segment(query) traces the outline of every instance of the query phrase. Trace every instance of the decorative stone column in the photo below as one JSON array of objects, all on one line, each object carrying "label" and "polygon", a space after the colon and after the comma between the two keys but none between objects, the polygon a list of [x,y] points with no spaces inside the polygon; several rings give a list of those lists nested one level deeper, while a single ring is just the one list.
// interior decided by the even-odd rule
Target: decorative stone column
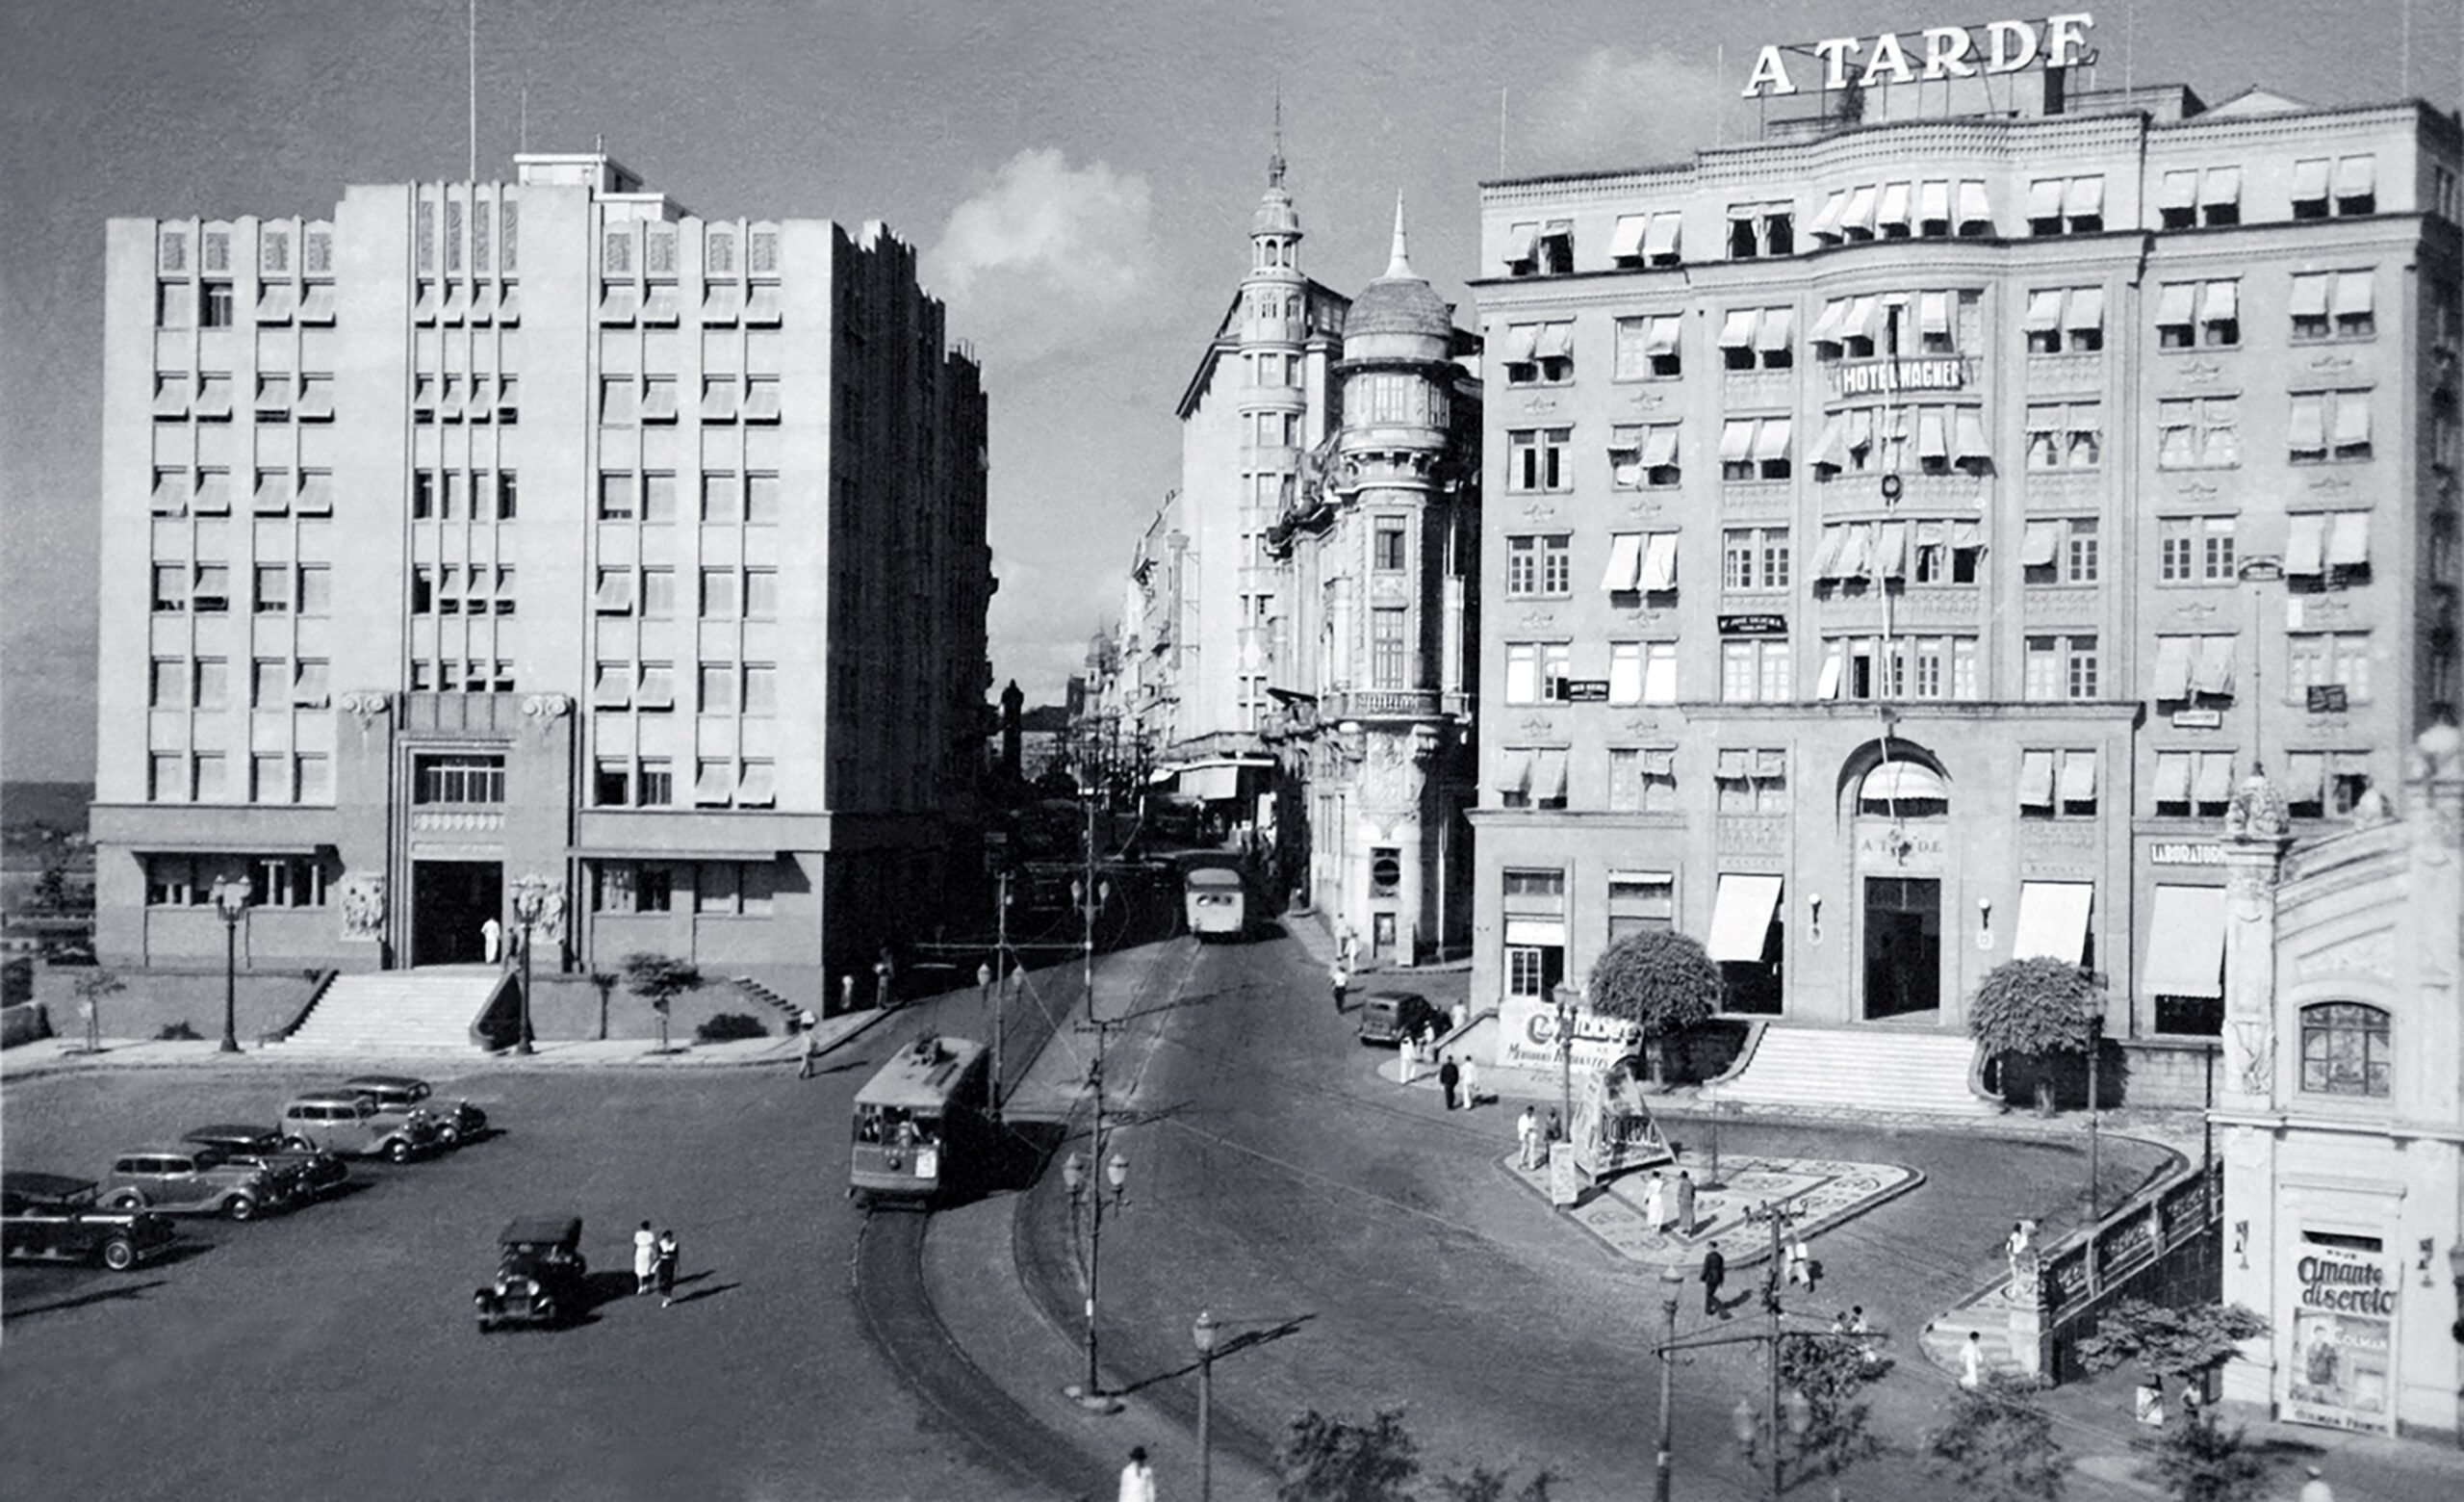
[{"label": "decorative stone column", "polygon": [[[2275,1108],[2279,1080],[2276,1011],[2277,888],[2291,837],[2286,800],[2256,764],[2227,805],[2223,847],[2227,891],[2224,952],[2223,1054],[2213,1107],[2224,1164],[2222,1275],[2224,1300],[2262,1310],[2273,1308],[2277,1133],[2260,1121]],[[2224,1399],[2249,1417],[2269,1417],[2273,1390],[2273,1346],[2263,1340],[2248,1343],[2224,1373]]]}]

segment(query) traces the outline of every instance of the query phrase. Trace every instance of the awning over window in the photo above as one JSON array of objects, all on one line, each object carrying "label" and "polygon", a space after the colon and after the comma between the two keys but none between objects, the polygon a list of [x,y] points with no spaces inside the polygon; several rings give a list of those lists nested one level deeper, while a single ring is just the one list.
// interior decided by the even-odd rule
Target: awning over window
[{"label": "awning over window", "polygon": [[741,806],[769,806],[775,802],[775,766],[768,763],[747,763],[736,790],[736,802]]},{"label": "awning over window", "polygon": [[2295,165],[2295,175],[2290,196],[2296,202],[2320,200],[2327,196],[2331,162],[2323,158],[2298,160]]},{"label": "awning over window", "polygon": [[2347,317],[2371,314],[2374,310],[2374,274],[2367,270],[2336,272],[2334,303],[2336,314]]},{"label": "awning over window", "polygon": [[1757,348],[1766,351],[1788,350],[1792,342],[1794,309],[1785,306],[1763,309],[1758,324]]},{"label": "awning over window", "polygon": [[634,575],[630,569],[611,569],[601,572],[594,597],[594,609],[600,611],[618,613],[631,611],[634,600]]},{"label": "awning over window", "polygon": [[256,310],[256,319],[260,322],[287,322],[293,319],[297,309],[298,298],[296,287],[287,282],[270,282],[262,287]]},{"label": "awning over window", "polygon": [[2025,567],[2048,567],[2054,562],[2059,547],[2061,524],[2049,521],[2030,521],[2025,525],[2020,560]]},{"label": "awning over window", "polygon": [[1644,663],[1638,649],[1615,651],[1611,659],[1608,684],[1609,703],[1630,706],[1642,702],[1645,690]]},{"label": "awning over window", "polygon": [[1949,790],[1938,772],[1922,764],[1902,760],[1882,762],[1864,775],[1861,783],[1860,799],[1863,802],[1908,802],[1916,801],[1948,802]]},{"label": "awning over window", "polygon": [[1950,293],[1942,291],[1931,291],[1918,294],[1918,329],[1921,334],[1948,335],[1951,329],[1950,305]]},{"label": "awning over window", "polygon": [[1955,409],[1956,428],[1954,456],[1960,460],[1989,458],[1990,451],[1982,423],[1981,408],[1964,406]]},{"label": "awning over window", "polygon": [[1860,185],[1853,190],[1840,222],[1843,229],[1859,228],[1870,231],[1874,225],[1879,194],[1875,185]]},{"label": "awning over window", "polygon": [[782,294],[779,285],[768,283],[756,283],[748,289],[743,322],[749,325],[766,326],[777,325],[782,322]]},{"label": "awning over window", "polygon": [[2288,800],[2295,803],[2321,801],[2323,794],[2326,758],[2323,753],[2293,752],[2287,756],[2288,772],[2283,790]]},{"label": "awning over window", "polygon": [[2157,323],[2161,325],[2175,325],[2193,323],[2197,283],[2176,282],[2163,284],[2158,298]]},{"label": "awning over window", "polygon": [[1645,325],[1643,347],[1646,355],[1664,355],[1676,352],[1681,324],[1678,315],[1656,315],[1650,318]]},{"label": "awning over window", "polygon": [[1640,588],[1646,592],[1663,592],[1677,588],[1678,533],[1671,531],[1661,531],[1649,534],[1640,573]]},{"label": "awning over window", "polygon": [[2158,638],[2158,658],[2155,673],[2154,696],[2159,702],[2182,700],[2188,696],[2191,674],[2193,638],[2181,635],[2163,635]]},{"label": "awning over window", "polygon": [[2163,209],[2188,209],[2194,206],[2197,198],[2198,177],[2196,169],[2167,170],[2163,175],[2159,190],[2158,206]]},{"label": "awning over window", "polygon": [[2103,201],[2104,180],[2100,174],[2071,178],[2064,196],[2064,212],[2070,217],[2092,217],[2100,215]]},{"label": "awning over window", "polygon": [[1810,227],[1810,233],[1814,236],[1835,238],[1838,235],[1840,223],[1848,199],[1847,190],[1831,190],[1827,195],[1823,206]]},{"label": "awning over window", "polygon": [[1739,463],[1747,461],[1751,457],[1754,447],[1755,424],[1752,419],[1729,419],[1724,422],[1720,451],[1722,461],[1728,463]]},{"label": "awning over window", "polygon": [[2228,321],[2238,318],[2238,281],[2231,279],[2220,279],[2204,282],[2201,299],[2201,322],[2206,323]]},{"label": "awning over window", "polygon": [[1792,420],[1784,417],[1761,419],[1753,443],[1752,455],[1755,460],[1761,461],[1785,459],[1789,453],[1792,431]]},{"label": "awning over window", "polygon": [[1673,424],[1653,426],[1644,429],[1641,462],[1646,468],[1666,466],[1674,462],[1677,454],[1678,427]]},{"label": "awning over window", "polygon": [[2159,884],[2155,889],[2147,956],[2141,988],[2145,994],[2221,998],[2226,891],[2221,887],[2194,887]]},{"label": "awning over window", "polygon": [[414,323],[428,324],[436,321],[441,298],[438,290],[434,283],[422,283],[419,289],[412,313]]},{"label": "awning over window", "polygon": [[501,324],[515,324],[520,323],[522,314],[521,294],[518,284],[507,283],[502,286],[497,312],[498,323]]},{"label": "awning over window", "polygon": [[1912,200],[1912,184],[1905,181],[1887,183],[1883,186],[1877,217],[1879,224],[1906,226],[1910,223]]},{"label": "awning over window", "polygon": [[1538,325],[1538,338],[1535,353],[1539,358],[1550,359],[1566,357],[1572,353],[1575,327],[1572,321],[1549,322]]},{"label": "awning over window", "polygon": [[1566,798],[1569,754],[1566,748],[1549,748],[1536,751],[1533,756],[1532,797],[1535,802],[1562,801]]},{"label": "awning over window", "polygon": [[1503,361],[1509,365],[1528,363],[1535,358],[1540,325],[1535,324],[1508,324],[1507,336],[1502,352]]},{"label": "awning over window", "polygon": [[227,513],[230,507],[229,473],[221,470],[207,470],[199,473],[192,507],[196,512],[213,514]]},{"label": "awning over window", "polygon": [[1503,247],[1503,260],[1506,265],[1513,266],[1531,262],[1534,258],[1539,227],[1536,221],[1511,224]]},{"label": "awning over window", "polygon": [[1846,299],[1835,298],[1827,300],[1809,335],[1810,342],[1817,344],[1835,343],[1840,337],[1849,304]]},{"label": "awning over window", "polygon": [[2074,749],[2064,753],[2060,790],[2062,799],[2067,803],[2086,802],[2096,797],[2098,753],[2092,749]]},{"label": "awning over window", "polygon": [[2334,441],[2338,447],[2367,444],[2371,438],[2370,408],[2366,393],[2347,392],[2341,394],[2335,407]]},{"label": "awning over window", "polygon": [[1815,465],[1836,466],[1840,464],[1844,444],[1845,413],[1833,413],[1828,415],[1810,456],[1810,462]]},{"label": "awning over window", "polygon": [[1723,748],[1718,753],[1714,779],[1725,781],[1744,780],[1750,776],[1748,751]]},{"label": "awning over window", "polygon": [[335,317],[335,289],[331,283],[310,283],[304,289],[298,314],[299,321],[304,324],[331,324]]},{"label": "awning over window", "polygon": [[1880,309],[1880,298],[1869,295],[1852,298],[1839,332],[1843,338],[1872,338]]},{"label": "awning over window", "polygon": [[1847,528],[1839,526],[1824,527],[1815,554],[1809,564],[1809,576],[1818,582],[1838,577],[1836,562],[1845,543]]},{"label": "awning over window", "polygon": [[2057,219],[2061,217],[2065,183],[2060,179],[2044,179],[2031,182],[2027,204],[2027,216],[2031,220]]},{"label": "awning over window", "polygon": [[469,315],[471,323],[483,324],[493,322],[497,303],[497,291],[495,283],[482,283],[475,285]]},{"label": "awning over window", "polygon": [[1872,524],[1846,524],[1841,530],[1842,544],[1835,566],[1837,578],[1863,578],[1870,567],[1872,545]]},{"label": "awning over window", "polygon": [[746,422],[778,422],[782,415],[780,381],[775,379],[757,378],[748,382],[743,417]]},{"label": "awning over window", "polygon": [[1951,187],[1949,180],[1930,180],[1922,183],[1919,190],[1917,218],[1924,222],[1948,222],[1951,217],[1950,210]]},{"label": "awning over window", "polygon": [[1497,791],[1508,794],[1524,793],[1530,785],[1532,754],[1528,748],[1503,748],[1499,755],[1493,786]]},{"label": "awning over window", "polygon": [[2236,637],[2229,635],[2216,634],[2199,637],[2197,659],[2192,682],[2193,688],[2199,693],[2220,695],[2233,693],[2236,680]]},{"label": "awning over window", "polygon": [[1918,411],[1918,452],[1921,457],[1936,458],[1947,458],[1950,453],[1945,408],[1927,406]]},{"label": "awning over window", "polygon": [[2334,191],[2337,197],[2367,196],[2374,192],[2375,158],[2371,153],[2342,157],[2337,161],[2334,175]]},{"label": "awning over window", "polygon": [[2154,797],[2158,803],[2180,803],[2188,800],[2191,781],[2192,754],[2187,752],[2159,752],[2156,758],[2154,787]]},{"label": "awning over window", "polygon": [[443,321],[449,324],[461,323],[468,319],[471,303],[471,293],[468,284],[456,280],[448,287],[442,314]]},{"label": "awning over window", "polygon": [[1651,261],[1676,255],[1680,248],[1682,219],[1679,212],[1665,212],[1653,215],[1644,241],[1644,256]]},{"label": "awning over window", "polygon": [[2209,208],[2238,204],[2241,188],[2241,169],[2236,166],[2207,168],[2201,175],[2199,204]]},{"label": "awning over window", "polygon": [[1753,344],[1758,310],[1750,308],[1730,309],[1726,314],[1718,342],[1722,349],[1747,349]]},{"label": "awning over window", "polygon": [[1721,873],[1712,922],[1706,945],[1709,958],[1715,961],[1752,962],[1760,960],[1784,882],[1780,875]]},{"label": "awning over window", "polygon": [[1613,535],[1611,556],[1602,582],[1602,588],[1611,592],[1630,591],[1635,588],[1641,562],[1644,539],[1641,533],[1619,533]]},{"label": "awning over window", "polygon": [[303,474],[294,508],[302,514],[321,515],[330,514],[332,507],[332,478],[329,472],[312,471]]},{"label": "awning over window", "polygon": [[2018,802],[2021,808],[2049,808],[2053,805],[2054,784],[2054,756],[2052,752],[2032,750],[2023,753],[2018,784]]},{"label": "awning over window", "polygon": [[2332,565],[2353,568],[2369,562],[2369,513],[2362,511],[2331,513],[2325,561]]},{"label": "awning over window", "polygon": [[2061,326],[2065,294],[2059,289],[2039,289],[2030,292],[2023,325],[2028,332],[2043,332],[2055,330]]},{"label": "awning over window", "polygon": [[727,804],[734,792],[736,779],[733,764],[714,761],[702,764],[695,784],[694,800],[697,805]]},{"label": "awning over window", "polygon": [[1612,260],[1635,258],[1639,255],[1648,221],[1648,215],[1627,215],[1617,218],[1609,245],[1609,255]]},{"label": "awning over window", "polygon": [[1962,180],[1959,185],[1959,221],[1963,227],[1975,222],[1989,226],[1992,222],[1991,203],[1983,180]]},{"label": "awning over window", "polygon": [[2318,395],[2294,396],[2290,403],[2288,425],[2288,443],[2291,449],[2297,451],[2320,450],[2325,447],[2324,425],[2324,402]]},{"label": "awning over window", "polygon": [[2070,294],[2066,327],[2072,331],[2094,330],[2101,328],[2104,303],[2104,290],[2099,287],[2087,287],[2073,290]]},{"label": "awning over window", "polygon": [[1566,936],[1566,926],[1562,919],[1509,918],[1505,921],[1504,944],[1514,947],[1564,947]]},{"label": "awning over window", "polygon": [[1952,524],[1950,545],[1954,552],[1980,551],[1984,546],[1981,524],[1970,521],[1957,521]]},{"label": "awning over window", "polygon": [[2046,957],[2076,965],[2083,959],[2093,892],[2092,882],[2023,882],[2012,951],[2012,959]]},{"label": "awning over window", "polygon": [[2323,318],[2328,311],[2329,296],[2333,272],[2296,273],[2292,279],[2289,313],[2294,318]]},{"label": "awning over window", "polygon": [[2195,801],[2204,804],[2225,803],[2230,797],[2232,773],[2232,756],[2225,752],[2205,752],[2199,754],[2196,784],[2194,790]]},{"label": "awning over window", "polygon": [[1875,577],[1886,579],[1903,578],[1906,572],[1908,524],[1900,522],[1886,522],[1879,527],[1871,570]]},{"label": "awning over window", "polygon": [[1844,666],[1844,646],[1835,641],[1829,646],[1815,690],[1815,698],[1819,700],[1834,700],[1837,698]]}]

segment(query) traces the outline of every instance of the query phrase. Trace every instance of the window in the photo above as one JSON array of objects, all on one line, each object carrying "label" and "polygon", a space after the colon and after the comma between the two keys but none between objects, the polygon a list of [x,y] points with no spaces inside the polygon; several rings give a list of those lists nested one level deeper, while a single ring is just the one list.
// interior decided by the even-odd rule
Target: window
[{"label": "window", "polygon": [[2374,336],[2374,272],[2364,269],[2294,274],[2290,301],[2291,336],[2297,342],[2367,339]]},{"label": "window", "polygon": [[733,376],[705,377],[701,416],[705,422],[732,422],[738,418],[738,383]]},{"label": "window", "polygon": [[2022,819],[2091,818],[2096,815],[2098,754],[2094,749],[2068,748],[2022,751],[2018,791],[2019,812]]},{"label": "window", "polygon": [[677,477],[671,473],[657,472],[645,475],[642,479],[642,521],[653,524],[671,523],[677,521],[678,509]]},{"label": "window", "polygon": [[1719,338],[1725,370],[1788,369],[1793,366],[1793,309],[1788,307],[1728,309]]},{"label": "window", "polygon": [[2342,687],[2348,703],[2370,701],[2370,633],[2363,632],[2288,633],[2288,703],[2305,704],[2312,688]]},{"label": "window", "polygon": [[706,474],[702,480],[701,520],[706,523],[718,524],[735,523],[742,519],[741,493],[738,477],[732,474]]},{"label": "window", "polygon": [[729,664],[704,664],[699,671],[699,710],[705,713],[734,713],[737,708],[736,678],[734,666]]},{"label": "window", "polygon": [[2030,701],[2093,700],[2098,695],[2098,660],[2095,636],[2031,635],[2026,638],[2024,696]]},{"label": "window", "polygon": [[2217,468],[2239,465],[2239,399],[2235,397],[2166,399],[2158,402],[2159,469]]},{"label": "window", "polygon": [[1720,814],[1779,815],[1789,812],[1785,750],[1723,748],[1718,752],[1714,772]]},{"label": "window", "polygon": [[198,324],[205,328],[229,328],[236,324],[234,287],[229,282],[207,282],[202,285],[201,316]]},{"label": "window", "polygon": [[2336,1002],[2306,1005],[2300,1011],[2301,1090],[2305,1093],[2386,1099],[2392,1091],[2391,1017],[2385,1010],[2358,1003]]},{"label": "window", "polygon": [[1680,345],[1681,314],[1666,314],[1618,319],[1615,325],[1614,378],[1622,380],[1676,377],[1681,375]]},{"label": "window", "polygon": [[635,700],[636,708],[647,711],[666,711],[675,708],[675,671],[672,663],[645,662],[641,667]]},{"label": "window", "polygon": [[2100,175],[2037,180],[2031,183],[2027,210],[2030,234],[2037,236],[2095,233],[2104,229],[2102,211],[2104,178]]},{"label": "window", "polygon": [[749,620],[768,620],[778,618],[779,572],[774,569],[747,569],[744,578],[744,615]]},{"label": "window", "polygon": [[775,524],[779,519],[780,481],[778,475],[757,473],[746,475],[745,499],[745,519],[748,524]]},{"label": "window", "polygon": [[195,326],[197,320],[197,298],[194,285],[186,281],[158,283],[156,302],[156,322],[158,327],[166,329],[188,329]]},{"label": "window", "polygon": [[2207,707],[2229,706],[2235,693],[2237,636],[2232,634],[2160,634],[2156,638],[2158,650],[2152,697],[2160,704],[2194,704]]},{"label": "window", "polygon": [[2102,431],[2101,403],[2032,403],[2026,408],[2027,443],[2027,467],[2032,470],[2092,469],[2101,466]]},{"label": "window", "polygon": [[292,691],[292,702],[295,707],[309,708],[324,708],[330,699],[330,663],[325,660],[302,659],[295,665]]},{"label": "window", "polygon": [[1400,607],[1379,607],[1372,609],[1372,686],[1378,689],[1400,689],[1410,686],[1412,651],[1408,634],[1409,610]]},{"label": "window", "polygon": [[1722,478],[1732,481],[1784,479],[1791,475],[1792,420],[1785,417],[1730,418],[1724,424],[1721,444]]},{"label": "window", "polygon": [[226,779],[227,760],[223,753],[200,753],[192,757],[192,797],[197,802],[216,802],[224,800],[228,790]]},{"label": "window", "polygon": [[1786,527],[1730,528],[1723,531],[1723,587],[1732,591],[1784,590],[1791,583],[1790,533]]},{"label": "window", "polygon": [[228,686],[228,663],[221,659],[198,659],[194,664],[192,707],[204,711],[218,711],[227,707]]},{"label": "window", "polygon": [[777,667],[770,664],[748,664],[744,667],[742,712],[749,716],[774,715],[777,709]]},{"label": "window", "polygon": [[198,378],[197,395],[193,415],[200,420],[222,421],[231,418],[233,396],[232,377],[229,374],[204,373]]},{"label": "window", "polygon": [[1549,643],[1508,643],[1507,648],[1506,702],[1517,704],[1554,702],[1558,696],[1557,686],[1568,674],[1570,644],[1562,642]]},{"label": "window", "polygon": [[2236,517],[2229,516],[2162,518],[2159,522],[2159,577],[2162,583],[2229,583],[2236,581]]},{"label": "window", "polygon": [[598,516],[601,521],[633,520],[636,516],[635,477],[629,474],[604,473],[600,476]]},{"label": "window", "polygon": [[2284,788],[2293,817],[2319,818],[2348,816],[2374,781],[2369,773],[2370,755],[2364,750],[2290,752],[2286,760],[2288,773]]},{"label": "window", "polygon": [[1679,424],[1619,425],[1612,428],[1608,456],[1614,489],[1654,488],[1672,488],[1681,484],[1681,471],[1679,462]]},{"label": "window", "polygon": [[2160,287],[2156,319],[2160,349],[2228,348],[2239,346],[2238,279],[2220,279],[2201,282],[2167,282]]},{"label": "window", "polygon": [[700,617],[708,620],[735,619],[739,616],[738,580],[736,572],[730,568],[705,568],[701,572]]},{"label": "window", "polygon": [[1673,748],[1611,748],[1608,753],[1609,763],[1608,807],[1614,812],[1674,813],[1677,806]]},{"label": "window", "polygon": [[1791,697],[1789,645],[1784,637],[1726,638],[1722,643],[1722,699],[1727,702],[1785,701]]},{"label": "window", "polygon": [[2375,155],[2362,154],[2332,159],[2319,158],[2297,160],[2291,200],[2292,217],[2297,220],[2374,214],[2376,210],[2374,188]]},{"label": "window", "polygon": [[189,564],[175,563],[156,563],[152,568],[151,609],[158,613],[173,613],[188,609],[191,579]]},{"label": "window", "polygon": [[1732,260],[1793,255],[1793,213],[1786,203],[1730,205],[1728,226],[1728,253]]},{"label": "window", "polygon": [[194,568],[193,584],[189,597],[190,609],[197,613],[224,613],[229,609],[230,572],[228,565],[218,563],[198,563]]},{"label": "window", "polygon": [[1573,339],[1574,325],[1571,320],[1546,323],[1508,324],[1503,353],[1506,385],[1552,385],[1568,383],[1574,376]]},{"label": "window", "polygon": [[1571,592],[1571,533],[1513,536],[1508,539],[1506,593],[1510,596],[1561,595]]},{"label": "window", "polygon": [[2295,395],[2291,399],[2288,431],[2289,458],[2294,464],[2367,460],[2372,454],[2370,393],[2365,390],[2337,390]]},{"label": "window", "polygon": [[505,800],[505,761],[504,757],[453,754],[415,757],[415,803],[429,805],[501,805]]},{"label": "window", "polygon": [[148,801],[159,802],[186,801],[189,797],[186,758],[178,753],[151,753],[148,763]]},{"label": "window", "polygon": [[2096,583],[2100,573],[2099,526],[2096,518],[2028,521],[2023,535],[2021,558],[2025,583],[2040,584],[2087,584]]},{"label": "window", "polygon": [[1574,271],[1574,235],[1572,221],[1563,220],[1514,224],[1510,228],[1505,259],[1509,274],[1518,276],[1569,274]]},{"label": "window", "polygon": [[1613,643],[1611,650],[1610,703],[1615,704],[1672,704],[1677,702],[1677,644],[1671,640],[1643,643]]},{"label": "window", "polygon": [[1572,488],[1571,471],[1565,456],[1572,438],[1572,428],[1517,429],[1509,432],[1507,489],[1514,492],[1564,491]]},{"label": "window", "polygon": [[1380,572],[1399,572],[1406,568],[1406,533],[1403,528],[1381,525],[1375,529],[1373,546],[1373,566]]},{"label": "window", "polygon": [[285,614],[291,611],[293,605],[293,579],[291,566],[287,564],[259,564],[254,567],[254,612],[261,614]]}]

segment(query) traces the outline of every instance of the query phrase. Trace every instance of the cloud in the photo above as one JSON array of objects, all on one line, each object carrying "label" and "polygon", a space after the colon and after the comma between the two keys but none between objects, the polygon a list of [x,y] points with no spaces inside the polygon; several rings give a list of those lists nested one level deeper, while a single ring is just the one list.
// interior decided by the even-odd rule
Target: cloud
[{"label": "cloud", "polygon": [[[994,689],[1009,679],[1016,678],[1032,704],[1058,699],[1068,677],[1084,672],[1091,634],[1116,622],[1125,582],[1121,568],[1088,562],[1084,553],[1065,553],[1058,564],[1040,563],[1015,552],[996,548],[994,569],[1002,583],[991,603],[988,628],[995,669]],[[1097,553],[1113,551],[1099,543]]]},{"label": "cloud", "polygon": [[1731,106],[1730,92],[1708,64],[1688,61],[1658,44],[1640,52],[1613,44],[1592,49],[1563,75],[1563,82],[1524,117],[1523,127],[1531,135],[1525,147],[1544,160],[1527,163],[1516,161],[1509,135],[1509,168],[1517,173],[1545,168],[1641,166],[1684,159],[1695,146],[1711,144],[1720,114]]},{"label": "cloud", "polygon": [[1098,161],[1074,168],[1057,147],[1029,147],[1014,155],[982,190],[958,205],[922,262],[926,282],[951,305],[954,324],[992,362],[1021,364],[1103,337],[1147,315],[1158,257],[1147,180]]}]

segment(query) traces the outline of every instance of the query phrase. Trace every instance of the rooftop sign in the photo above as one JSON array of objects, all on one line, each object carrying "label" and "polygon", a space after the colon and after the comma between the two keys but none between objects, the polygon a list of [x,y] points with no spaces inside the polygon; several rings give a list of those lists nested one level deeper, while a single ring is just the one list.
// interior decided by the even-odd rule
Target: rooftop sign
[{"label": "rooftop sign", "polygon": [[2014,73],[2038,65],[2062,69],[2094,61],[2086,35],[2094,23],[2090,13],[2052,15],[2040,22],[2005,19],[1979,26],[1928,27],[1910,44],[1897,33],[1828,39],[1810,44],[1774,44],[1761,47],[1741,97],[1750,99],[1796,94],[1800,87],[1788,70],[1786,54],[1820,60],[1822,89],[1828,91]]}]

